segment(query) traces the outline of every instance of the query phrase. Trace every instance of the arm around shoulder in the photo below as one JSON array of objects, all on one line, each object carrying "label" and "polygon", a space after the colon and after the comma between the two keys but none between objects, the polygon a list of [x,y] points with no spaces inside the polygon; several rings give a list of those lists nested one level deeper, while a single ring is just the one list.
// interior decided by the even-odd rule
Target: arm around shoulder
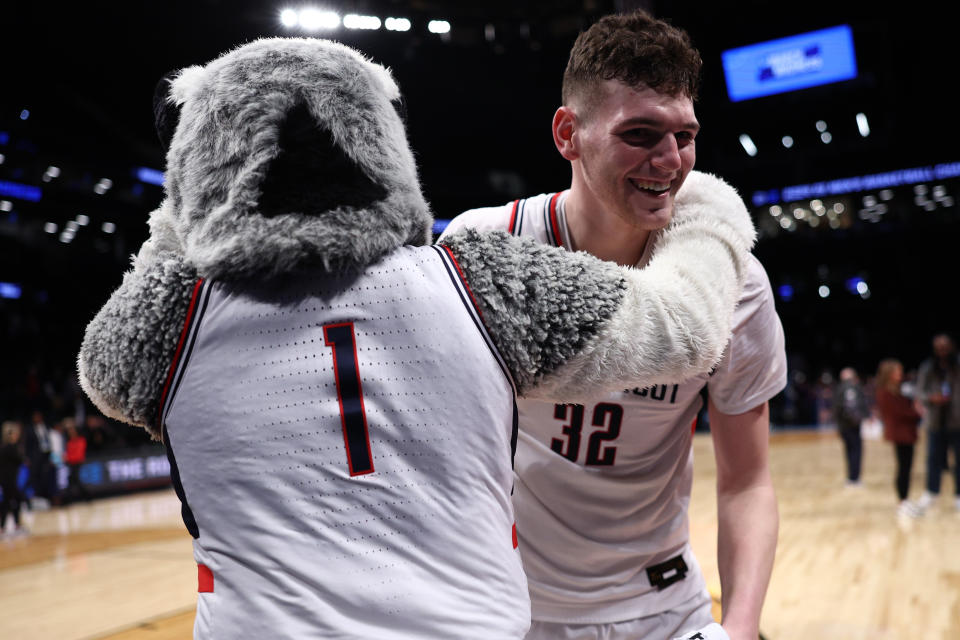
[{"label": "arm around shoulder", "polygon": [[623,268],[581,252],[572,253],[499,232],[481,234],[468,230],[445,238],[479,303],[484,321],[515,378],[522,396],[575,400],[630,385],[640,386],[686,378],[709,370],[718,362],[730,333],[734,308],[737,302],[755,234],[748,212],[734,190],[717,179],[699,173],[687,198],[679,199],[677,214],[662,237],[651,263],[644,269]]}]

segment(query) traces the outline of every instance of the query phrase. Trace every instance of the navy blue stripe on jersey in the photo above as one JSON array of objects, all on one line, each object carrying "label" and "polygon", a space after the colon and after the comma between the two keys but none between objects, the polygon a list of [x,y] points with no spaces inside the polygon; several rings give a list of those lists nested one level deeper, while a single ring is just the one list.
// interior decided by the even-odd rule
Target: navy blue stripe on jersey
[{"label": "navy blue stripe on jersey", "polygon": [[186,342],[189,336],[197,303],[202,291],[203,279],[198,279],[194,286],[188,306],[184,324],[161,391],[158,404],[157,428],[162,430],[166,401],[171,388],[171,384],[178,366]]},{"label": "navy blue stripe on jersey", "polygon": [[430,247],[439,254],[451,280],[470,316],[504,374],[513,392],[513,412],[511,440],[511,466],[513,466],[518,438],[518,423],[517,388],[509,369],[488,333],[479,308],[457,262],[450,249],[443,245]]},{"label": "navy blue stripe on jersey", "polygon": [[196,341],[196,335],[209,301],[211,287],[202,279],[197,283],[186,320],[183,335],[187,336],[187,346],[184,350],[180,344],[172,366],[176,372],[176,380],[168,395],[161,404],[161,419],[160,424],[161,436],[169,463],[172,483],[176,494],[181,503],[181,514],[184,524],[191,536],[195,539],[199,538],[199,529],[194,515],[186,498],[173,449],[165,423],[167,414],[181,382]]},{"label": "navy blue stripe on jersey", "polygon": [[159,427],[163,429],[163,424],[165,420],[181,382],[188,362],[196,341],[197,331],[208,304],[211,289],[207,282],[202,279],[197,282],[194,298],[191,303],[183,333],[187,336],[186,350],[179,347],[172,366],[176,369],[174,385],[169,390],[165,390],[166,397],[161,400],[161,419]]},{"label": "navy blue stripe on jersey", "polygon": [[516,387],[511,374],[494,343],[488,333],[482,319],[482,313],[479,308],[457,262],[450,249],[444,245],[436,245],[431,247],[440,255],[448,274],[464,305],[507,378],[516,395]]},{"label": "navy blue stripe on jersey", "polygon": [[511,233],[516,236],[520,236],[522,233],[526,201],[527,200],[523,199],[518,201],[517,207],[516,220],[514,227]]},{"label": "navy blue stripe on jersey", "polygon": [[199,538],[199,529],[194,515],[187,501],[180,476],[178,467],[169,438],[168,431],[164,428],[161,434],[163,443],[168,461],[170,465],[170,471],[173,488],[181,504],[181,516],[185,526],[192,537],[195,539]]}]

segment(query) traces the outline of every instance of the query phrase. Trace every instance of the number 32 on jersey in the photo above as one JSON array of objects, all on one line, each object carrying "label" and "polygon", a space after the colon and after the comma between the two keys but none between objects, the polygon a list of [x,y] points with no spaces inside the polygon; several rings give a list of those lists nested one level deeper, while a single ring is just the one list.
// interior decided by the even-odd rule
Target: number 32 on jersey
[{"label": "number 32 on jersey", "polygon": [[[612,466],[615,462],[617,448],[608,443],[619,438],[624,409],[620,404],[600,403],[594,406],[590,424],[595,427],[602,427],[591,432],[587,440],[584,464],[588,466]],[[551,449],[572,462],[577,462],[580,454],[585,412],[584,406],[579,404],[556,404],[554,410],[554,418],[565,423],[562,429],[563,438],[552,438]]]}]

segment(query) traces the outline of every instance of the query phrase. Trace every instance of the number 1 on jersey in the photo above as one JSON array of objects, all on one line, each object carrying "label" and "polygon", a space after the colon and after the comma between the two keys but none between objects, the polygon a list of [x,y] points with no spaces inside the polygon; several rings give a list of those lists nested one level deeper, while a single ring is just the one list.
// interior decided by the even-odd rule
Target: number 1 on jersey
[{"label": "number 1 on jersey", "polygon": [[357,357],[353,323],[342,323],[323,326],[325,345],[331,347],[333,352],[335,378],[348,464],[351,476],[367,474],[374,471]]}]

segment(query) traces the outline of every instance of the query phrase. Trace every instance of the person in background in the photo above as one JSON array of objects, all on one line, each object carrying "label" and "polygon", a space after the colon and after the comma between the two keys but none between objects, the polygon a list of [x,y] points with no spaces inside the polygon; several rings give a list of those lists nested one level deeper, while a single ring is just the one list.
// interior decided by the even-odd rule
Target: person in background
[{"label": "person in background", "polygon": [[62,500],[61,490],[60,471],[65,465],[65,448],[66,442],[65,433],[66,427],[63,419],[55,422],[49,432],[50,442],[50,459],[51,465],[49,486],[51,503],[57,505],[61,504]]},{"label": "person in background", "polygon": [[895,485],[899,501],[898,516],[906,518],[918,517],[922,512],[918,506],[908,500],[911,471],[920,415],[910,398],[903,395],[901,389],[903,378],[903,367],[901,362],[892,358],[883,360],[879,363],[877,374],[876,404],[877,412],[883,424],[884,439],[893,443],[897,462]]},{"label": "person in background", "polygon": [[960,513],[960,391],[960,365],[954,341],[951,336],[942,333],[934,336],[932,343],[933,355],[920,365],[917,376],[917,400],[921,403],[925,413],[925,422],[928,430],[927,475],[926,489],[918,502],[919,508],[926,510],[935,502],[939,495],[943,470],[947,470],[947,451],[952,449],[955,493],[954,501],[955,509]]},{"label": "person in background", "polygon": [[856,370],[851,367],[841,369],[839,376],[839,383],[833,399],[833,410],[838,432],[843,442],[845,454],[847,474],[847,486],[861,486],[860,478],[861,474],[862,448],[861,423],[869,414],[869,409],[864,391]]},{"label": "person in background", "polygon": [[65,448],[64,460],[69,468],[69,480],[66,492],[68,501],[72,502],[82,497],[85,501],[90,501],[90,495],[79,474],[80,467],[86,460],[87,441],[83,434],[79,431],[74,418],[65,418],[67,437]]},{"label": "person in background", "polygon": [[34,410],[31,415],[31,424],[25,431],[23,438],[29,471],[28,490],[28,500],[31,493],[37,497],[49,499],[50,459],[50,430],[46,424],[44,413],[39,410]]},{"label": "person in background", "polygon": [[18,483],[19,472],[26,459],[22,450],[21,438],[22,428],[20,423],[13,421],[5,421],[0,432],[0,490],[2,494],[0,501],[0,534],[5,532],[8,513],[13,516],[15,529],[14,534],[21,534],[26,532],[21,523],[20,515],[23,496]]}]

